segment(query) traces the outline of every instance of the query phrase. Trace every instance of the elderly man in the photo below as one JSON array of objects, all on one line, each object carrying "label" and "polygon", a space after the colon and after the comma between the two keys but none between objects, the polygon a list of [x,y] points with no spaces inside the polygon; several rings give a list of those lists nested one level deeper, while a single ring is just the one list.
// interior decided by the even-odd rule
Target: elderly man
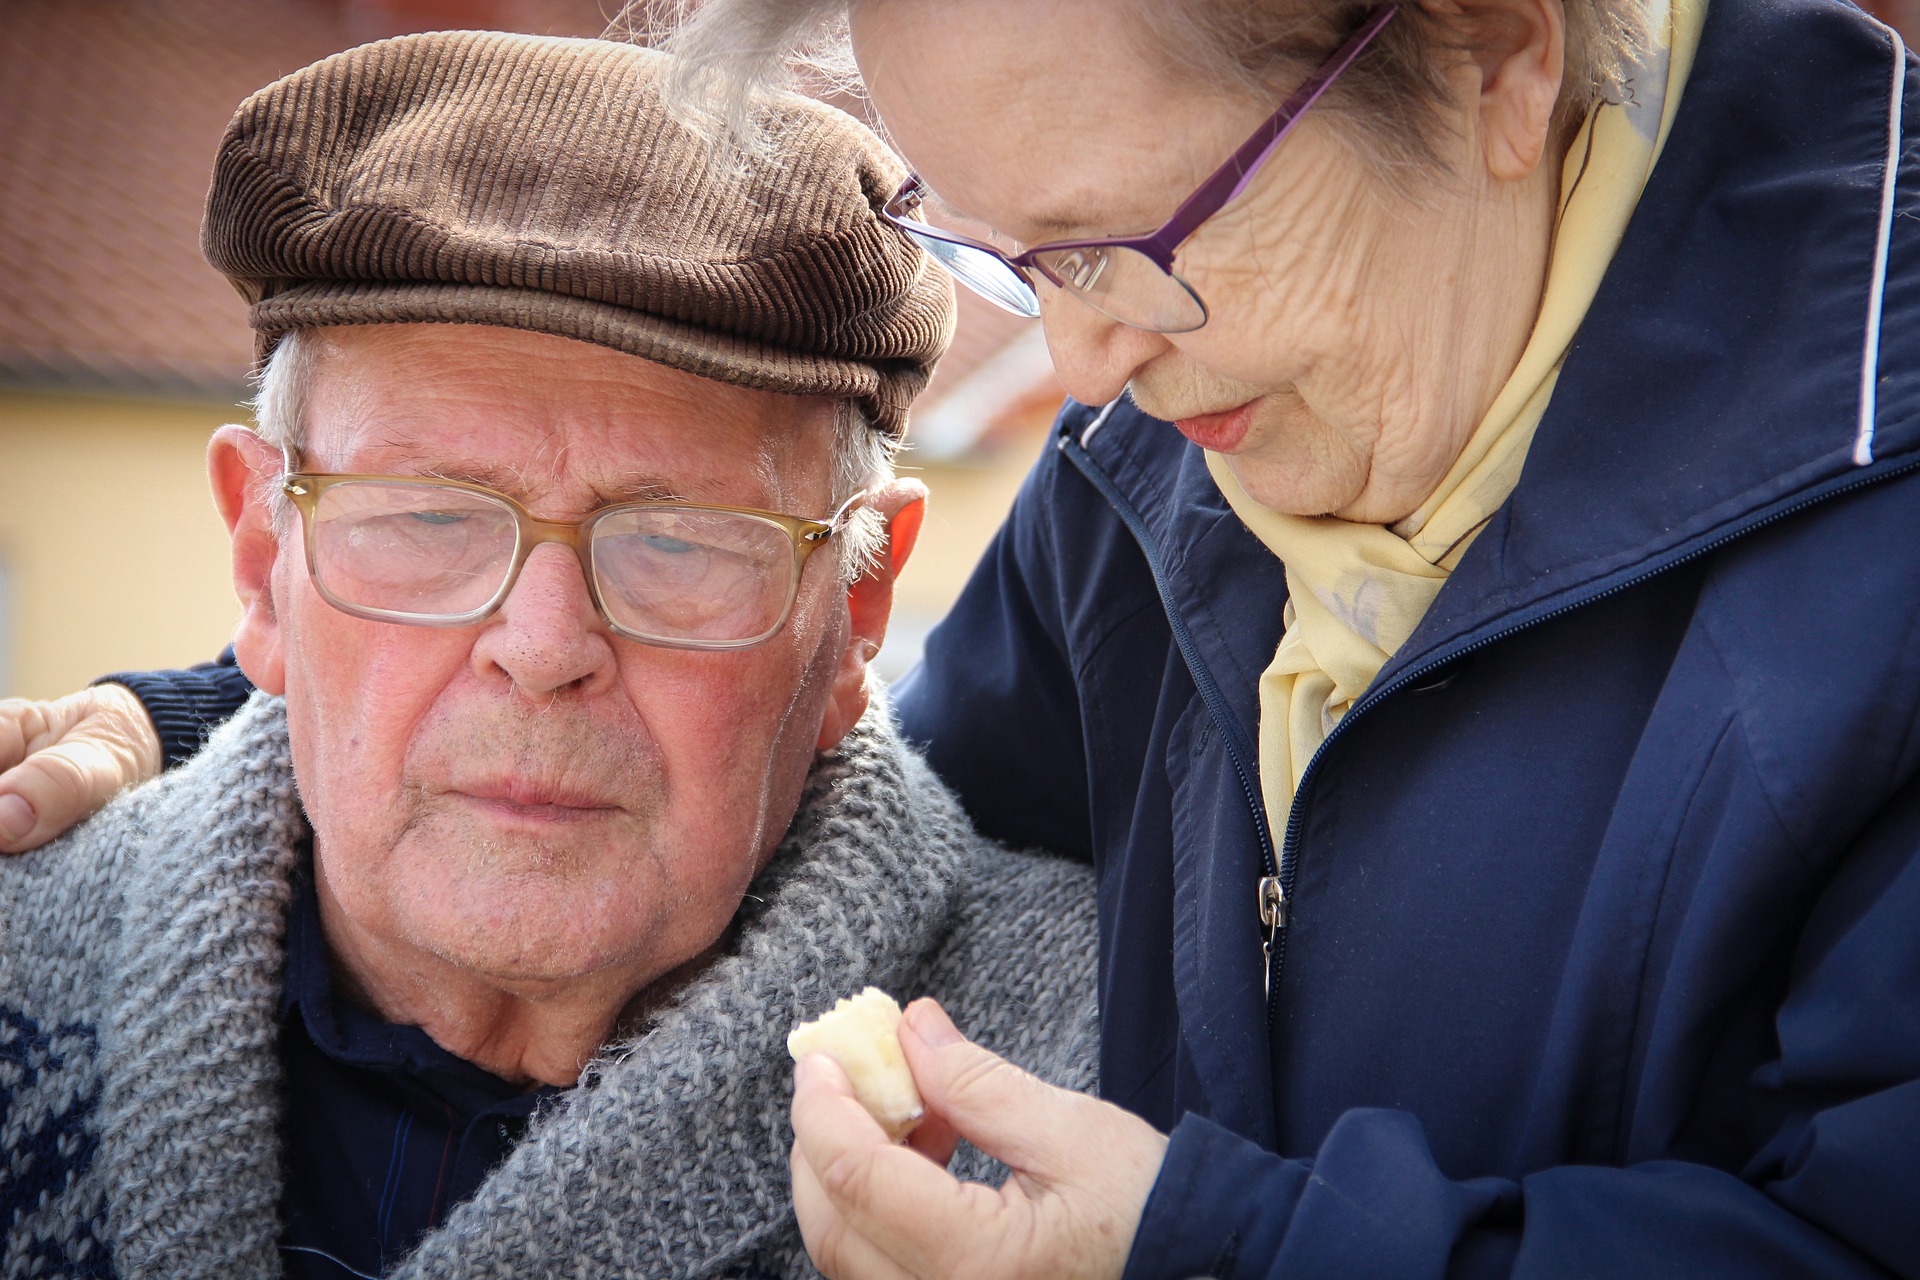
[{"label": "elderly man", "polygon": [[876,139],[842,114],[794,98],[772,105],[782,155],[742,173],[714,168],[657,106],[658,54],[600,43],[446,33],[369,45],[302,70],[243,104],[221,150],[205,230],[207,253],[249,300],[265,358],[256,432],[223,427],[209,451],[214,496],[231,532],[240,665],[261,691],[195,762],[113,806],[42,855],[0,865],[0,1246],[7,1275],[756,1275],[806,1272],[786,1193],[787,1028],[864,984],[938,996],[968,1030],[1057,1083],[1091,1085],[1093,925],[1085,873],[985,845],[869,701],[867,674],[925,491],[890,478],[889,453],[951,325],[947,288],[875,212],[900,175]]}]

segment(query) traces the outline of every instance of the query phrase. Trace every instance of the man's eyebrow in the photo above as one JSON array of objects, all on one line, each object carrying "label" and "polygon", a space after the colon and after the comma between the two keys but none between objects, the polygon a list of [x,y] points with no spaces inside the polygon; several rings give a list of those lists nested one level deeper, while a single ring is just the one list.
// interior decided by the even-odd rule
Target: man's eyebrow
[{"label": "man's eyebrow", "polygon": [[633,501],[699,502],[700,498],[682,491],[660,477],[644,474],[617,476],[609,483],[592,485],[596,500],[603,505]]},{"label": "man's eyebrow", "polygon": [[[523,500],[533,487],[522,472],[517,469],[496,464],[465,462],[422,466],[421,474],[428,477],[474,484]],[[593,482],[590,486],[596,506],[601,506],[633,501],[693,502],[699,500],[682,492],[663,478],[645,473],[635,473],[630,475],[617,475],[603,482]]]}]

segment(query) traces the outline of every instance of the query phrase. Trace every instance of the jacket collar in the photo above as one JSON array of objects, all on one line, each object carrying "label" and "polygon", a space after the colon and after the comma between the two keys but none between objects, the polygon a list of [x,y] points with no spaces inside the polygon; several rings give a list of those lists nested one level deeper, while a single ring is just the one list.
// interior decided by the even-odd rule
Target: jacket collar
[{"label": "jacket collar", "polygon": [[[1474,544],[1414,636],[1375,684],[1487,635],[1599,594],[1828,492],[1903,469],[1920,456],[1920,240],[1894,218],[1876,372],[1874,463],[1855,466],[1869,306],[1876,284],[1894,77],[1896,41],[1884,27],[1837,0],[1715,0],[1670,139],[1567,359],[1514,494]],[[1278,606],[1248,605],[1270,555],[1237,525],[1200,464],[1198,450],[1123,400],[1086,445],[1144,515],[1176,580],[1171,584],[1220,682],[1253,719],[1253,690],[1278,638]],[[1909,157],[1898,174],[1897,209],[1905,210],[1920,192],[1920,174]],[[1065,429],[1083,433],[1091,412],[1067,416]]]}]

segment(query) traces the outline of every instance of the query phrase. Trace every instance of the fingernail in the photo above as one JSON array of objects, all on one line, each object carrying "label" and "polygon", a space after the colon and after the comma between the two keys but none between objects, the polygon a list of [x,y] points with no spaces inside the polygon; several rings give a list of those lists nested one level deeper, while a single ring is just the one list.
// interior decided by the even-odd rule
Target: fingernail
[{"label": "fingernail", "polygon": [[10,793],[0,796],[0,838],[10,842],[24,838],[35,827],[36,817],[34,809],[26,798]]},{"label": "fingernail", "polygon": [[906,1013],[906,1019],[916,1035],[931,1048],[940,1049],[962,1042],[964,1038],[938,1003],[930,998],[923,998],[912,1003]]}]

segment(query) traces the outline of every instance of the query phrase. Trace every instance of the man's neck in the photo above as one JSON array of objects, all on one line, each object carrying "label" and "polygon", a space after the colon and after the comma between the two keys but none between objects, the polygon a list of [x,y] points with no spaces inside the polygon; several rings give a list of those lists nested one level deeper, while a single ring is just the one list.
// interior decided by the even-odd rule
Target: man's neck
[{"label": "man's neck", "polygon": [[338,995],[392,1022],[419,1027],[446,1051],[509,1082],[530,1088],[542,1085],[573,1086],[592,1057],[609,1041],[638,1031],[658,1008],[726,948],[726,936],[698,956],[655,978],[623,966],[558,983],[499,980],[452,965],[426,952],[387,940],[353,924],[331,899],[322,880],[316,886],[323,937]]}]

